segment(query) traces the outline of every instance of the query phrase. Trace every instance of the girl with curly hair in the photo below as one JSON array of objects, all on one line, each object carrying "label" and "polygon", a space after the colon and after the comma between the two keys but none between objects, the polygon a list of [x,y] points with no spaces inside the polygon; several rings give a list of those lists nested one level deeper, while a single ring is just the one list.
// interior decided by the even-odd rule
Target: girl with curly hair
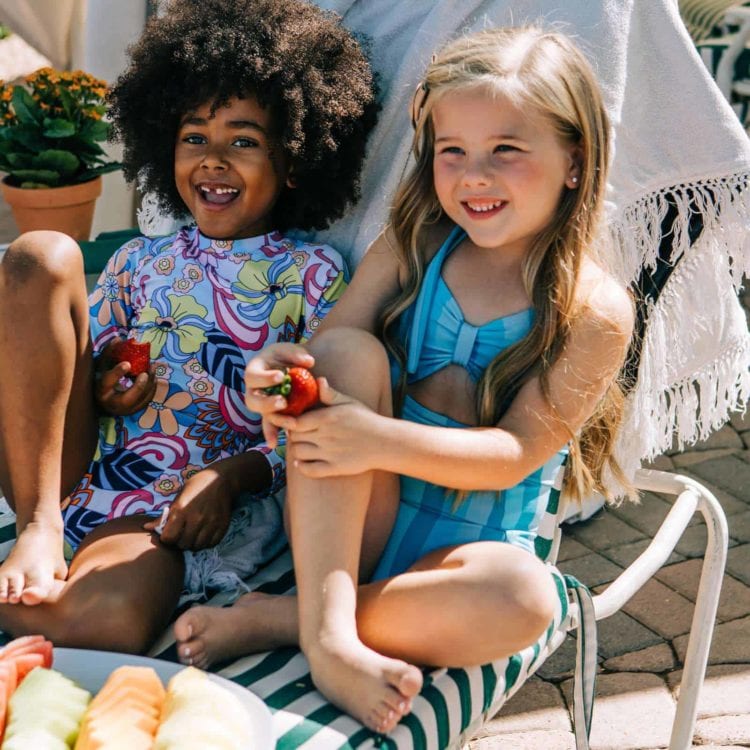
[{"label": "girl with curly hair", "polygon": [[[301,0],[182,0],[169,6],[165,15],[150,22],[110,95],[115,134],[123,141],[125,175],[156,194],[164,210],[190,215],[194,223],[167,237],[132,239],[111,258],[90,297],[86,299],[81,252],[69,237],[53,232],[29,232],[11,244],[0,267],[0,339],[5,354],[0,360],[0,482],[17,515],[17,543],[0,569],[0,628],[15,635],[39,631],[60,645],[143,652],[168,622],[182,591],[201,592],[200,551],[219,545],[209,562],[217,581],[222,571],[221,539],[240,538],[250,515],[236,502],[241,495],[266,496],[282,483],[282,457],[262,439],[260,420],[243,405],[243,371],[247,360],[269,343],[306,341],[346,286],[342,258],[330,247],[291,239],[286,230],[323,228],[356,199],[365,143],[376,113],[372,73],[361,47],[333,16]],[[131,362],[114,363],[114,345],[124,339],[150,343],[151,370],[131,377]],[[166,508],[170,511],[159,538],[153,531]]]},{"label": "girl with curly hair", "polygon": [[[550,500],[564,480],[574,497],[609,488],[612,472],[627,484],[612,456],[622,408],[618,377],[633,330],[633,305],[628,293],[596,259],[609,153],[609,123],[590,64],[568,37],[536,27],[491,29],[453,41],[435,56],[412,102],[414,164],[396,194],[389,227],[366,253],[347,291],[307,346],[285,343],[264,349],[246,369],[247,406],[263,415],[266,438],[273,444],[280,429],[286,432],[288,455],[287,507],[298,596],[248,593],[233,608],[193,608],[174,623],[180,657],[201,666],[246,652],[298,643],[308,659],[314,684],[331,701],[373,730],[388,733],[409,711],[424,681],[419,666],[461,667],[488,663],[531,645],[550,626],[558,599],[552,575],[536,554],[538,527]],[[324,406],[296,417],[281,414],[285,399],[264,392],[289,364],[315,366]]]}]

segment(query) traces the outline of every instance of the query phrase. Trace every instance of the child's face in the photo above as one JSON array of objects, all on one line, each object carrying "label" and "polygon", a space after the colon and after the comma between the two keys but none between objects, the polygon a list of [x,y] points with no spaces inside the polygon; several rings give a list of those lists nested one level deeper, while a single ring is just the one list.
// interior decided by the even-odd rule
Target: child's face
[{"label": "child's face", "polygon": [[432,113],[435,135],[435,145],[433,161],[435,190],[441,205],[450,218],[465,230],[476,246],[524,254],[540,231],[548,225],[558,206],[564,189],[576,187],[573,177],[579,177],[577,147],[563,143],[549,122],[539,114],[519,109],[503,96],[492,97],[485,92],[468,90],[448,93],[437,102]]},{"label": "child's face", "polygon": [[280,148],[275,148],[274,124],[269,110],[260,106],[254,96],[242,99],[233,98],[211,116],[211,103],[207,102],[185,116],[178,130],[175,149],[175,178],[177,190],[204,235],[219,239],[231,239],[256,236],[272,229],[270,213],[287,179],[287,172]]}]

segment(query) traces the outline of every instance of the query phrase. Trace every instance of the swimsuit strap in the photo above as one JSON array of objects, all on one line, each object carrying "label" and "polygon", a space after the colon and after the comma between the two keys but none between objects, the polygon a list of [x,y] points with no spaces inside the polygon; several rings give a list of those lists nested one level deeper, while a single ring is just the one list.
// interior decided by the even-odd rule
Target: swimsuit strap
[{"label": "swimsuit strap", "polygon": [[465,231],[459,226],[455,226],[428,265],[418,296],[413,306],[414,310],[407,341],[407,373],[411,375],[416,373],[427,326],[433,313],[435,295],[445,259],[460,243],[467,236]]}]

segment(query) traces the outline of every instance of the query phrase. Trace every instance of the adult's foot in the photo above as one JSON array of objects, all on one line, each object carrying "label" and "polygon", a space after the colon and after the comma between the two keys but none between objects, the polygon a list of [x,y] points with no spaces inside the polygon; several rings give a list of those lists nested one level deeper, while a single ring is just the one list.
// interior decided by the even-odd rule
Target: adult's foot
[{"label": "adult's foot", "polygon": [[390,732],[405,714],[411,711],[412,700],[420,691],[423,681],[422,673],[418,668],[403,661],[386,657],[367,647],[357,640],[349,641],[335,637],[328,642],[319,641],[307,653],[314,684],[329,700],[371,729],[381,733]]},{"label": "adult's foot", "polygon": [[179,659],[184,663],[205,669],[215,663],[250,654],[290,645],[296,645],[298,641],[297,613],[296,598],[289,596],[274,596],[256,592],[251,592],[242,596],[230,607],[195,606],[181,615],[174,623],[174,631]]},{"label": "adult's foot", "polygon": [[61,584],[67,577],[68,569],[63,556],[63,535],[60,529],[53,526],[32,522],[27,525],[19,536],[7,559],[0,567],[0,603],[34,605],[51,600],[59,594]]}]

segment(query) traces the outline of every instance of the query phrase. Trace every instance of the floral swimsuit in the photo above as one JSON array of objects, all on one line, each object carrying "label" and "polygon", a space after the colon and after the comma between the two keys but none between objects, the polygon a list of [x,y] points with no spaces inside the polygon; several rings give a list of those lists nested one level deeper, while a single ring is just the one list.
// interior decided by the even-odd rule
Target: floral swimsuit
[{"label": "floral swimsuit", "polygon": [[164,507],[171,504],[187,478],[216,461],[248,451],[258,451],[266,457],[273,475],[272,493],[283,483],[283,458],[262,441],[260,416],[249,412],[243,403],[245,363],[266,345],[280,341],[300,342],[309,337],[347,285],[342,257],[330,247],[293,240],[277,233],[240,240],[215,240],[202,236],[196,228],[184,228],[174,235],[153,239],[141,237],[128,242],[110,259],[89,299],[91,336],[96,355],[115,337],[131,337],[151,344],[151,357],[156,366],[157,386],[153,399],[145,409],[129,416],[101,418],[97,451],[84,477],[63,504],[66,542],[74,551],[88,532],[108,519],[140,513],[159,515]]}]

